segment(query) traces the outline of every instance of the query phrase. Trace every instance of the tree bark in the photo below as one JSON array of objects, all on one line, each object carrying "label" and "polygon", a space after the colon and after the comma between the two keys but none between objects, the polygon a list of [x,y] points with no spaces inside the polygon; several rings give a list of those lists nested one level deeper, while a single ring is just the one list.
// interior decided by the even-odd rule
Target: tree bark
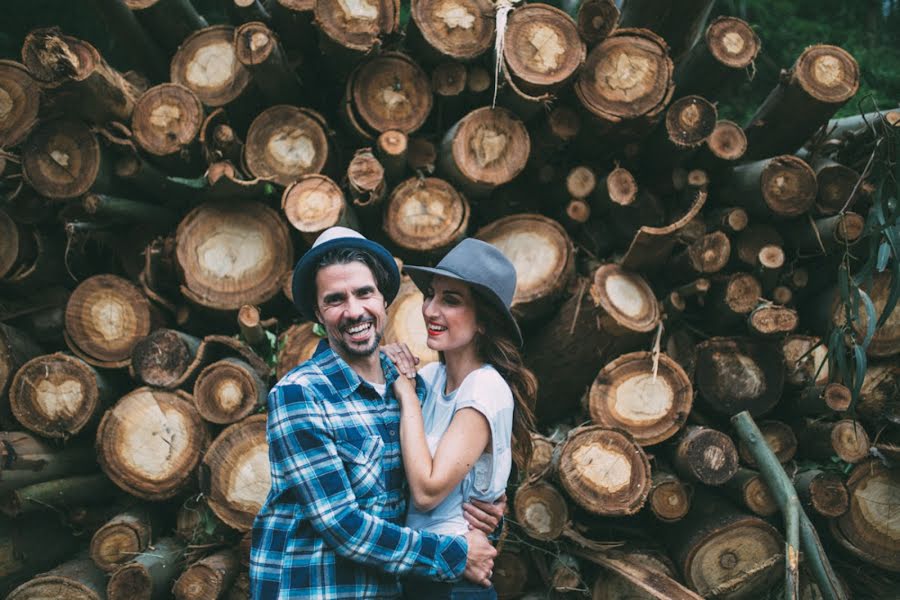
[{"label": "tree bark", "polygon": [[744,208],[752,215],[781,218],[799,216],[811,208],[815,200],[817,188],[814,172],[805,162],[791,155],[782,155],[770,159],[766,159],[733,167],[721,189],[721,197],[728,197],[729,201]]},{"label": "tree bark", "polygon": [[[853,207],[860,199],[862,186],[857,187],[860,177],[856,171],[831,159],[823,157],[816,157],[810,161],[810,165],[813,169],[816,175],[818,190],[815,206],[817,213],[826,216],[834,215],[849,207]],[[897,117],[900,119],[900,112]]]},{"label": "tree bark", "polygon": [[90,557],[99,568],[108,573],[113,572],[148,549],[154,537],[154,533],[156,529],[153,516],[149,510],[137,507],[118,514],[111,519],[96,531],[90,540]]},{"label": "tree bark", "polygon": [[396,33],[399,29],[400,13],[400,4],[398,0],[378,0],[372,3],[360,4],[344,4],[337,0],[324,0],[314,3],[314,22],[319,32],[319,45],[330,67],[340,72],[345,72],[374,48],[383,37]]},{"label": "tree bark", "polygon": [[66,600],[103,600],[107,598],[105,586],[105,574],[97,568],[89,558],[81,554],[70,560],[61,564],[21,585],[15,589],[7,596],[7,600],[38,600],[46,598],[60,598],[60,592],[65,593]]},{"label": "tree bark", "polygon": [[4,106],[4,115],[0,120],[0,148],[10,148],[15,146],[25,139],[28,133],[37,123],[40,98],[41,93],[37,83],[24,65],[10,60],[0,60],[0,91],[9,104]]},{"label": "tree bark", "polygon": [[46,518],[46,514],[37,514],[10,521],[0,517],[0,595],[6,596],[14,586],[30,579],[38,573],[50,569],[64,561],[76,551],[78,540],[68,526],[59,520]]},{"label": "tree bark", "polygon": [[269,104],[299,104],[303,96],[302,83],[296,72],[291,68],[277,36],[266,24],[255,20],[243,24],[235,30],[234,44],[237,58],[251,73],[255,84],[262,92]]},{"label": "tree bark", "polygon": [[389,130],[382,133],[377,139],[375,149],[375,155],[384,169],[384,176],[388,183],[394,185],[402,179],[406,171],[407,165],[408,137],[400,130]]},{"label": "tree bark", "polygon": [[199,374],[194,384],[193,393],[194,402],[200,415],[207,421],[217,424],[230,424],[241,420],[265,405],[268,389],[265,383],[249,364],[236,358],[226,358],[206,366]]},{"label": "tree bark", "polygon": [[250,531],[254,518],[264,503],[271,484],[269,465],[268,446],[266,438],[266,415],[251,416],[228,427],[213,441],[203,458],[201,471],[208,474],[209,489],[206,493],[209,506],[221,520],[231,527],[243,532]]},{"label": "tree bark", "polygon": [[831,255],[840,253],[846,248],[858,241],[864,232],[865,220],[863,216],[854,212],[845,212],[834,216],[811,220],[797,226],[792,232],[791,241],[794,247],[804,255]]},{"label": "tree bark", "polygon": [[94,503],[109,503],[117,490],[103,474],[73,476],[27,485],[5,493],[0,499],[0,511],[10,518],[18,518],[25,514],[49,509],[60,510],[68,507]]},{"label": "tree bark", "polygon": [[174,497],[188,486],[208,439],[207,429],[186,393],[139,388],[123,396],[104,416],[97,431],[96,440],[98,462],[109,478],[121,488],[133,495],[148,500],[161,500]]},{"label": "tree bark", "polygon": [[727,435],[717,430],[699,426],[689,425],[683,429],[674,441],[673,465],[680,476],[690,481],[697,482],[712,486],[722,485],[732,478],[738,469],[738,454],[732,439]]},{"label": "tree bark", "polygon": [[193,32],[207,27],[207,22],[196,10],[189,0],[124,0],[126,5],[134,12],[138,19],[151,33],[154,39],[158,41],[169,54],[174,53]]},{"label": "tree bark", "polygon": [[326,123],[321,115],[309,109],[286,105],[279,105],[268,108],[257,115],[248,130],[243,151],[243,163],[247,172],[254,176],[274,182],[281,186],[288,186],[303,176],[323,172],[333,159]]},{"label": "tree bark", "polygon": [[603,41],[616,28],[620,15],[619,11],[614,0],[586,0],[579,5],[576,19],[578,31],[584,41],[591,47]]},{"label": "tree bark", "polygon": [[133,378],[149,386],[171,388],[177,383],[193,361],[200,344],[199,339],[179,331],[168,329],[157,329],[137,342],[132,351],[130,369]]},{"label": "tree bark", "polygon": [[813,45],[805,49],[790,70],[782,71],[779,82],[745,126],[748,143],[747,159],[760,159],[778,154],[794,152],[842,106],[854,96],[859,86],[859,68],[855,60],[849,53],[835,46]]},{"label": "tree bark", "polygon": [[749,70],[753,68],[753,64],[761,47],[761,41],[749,24],[742,20],[734,17],[718,17],[706,28],[704,37],[693,46],[679,63],[675,71],[674,78],[678,95],[694,94],[715,100],[730,88],[749,78]]},{"label": "tree bark", "polygon": [[900,425],[900,366],[890,362],[869,364],[862,385],[857,402],[857,410],[861,418],[873,427],[873,431],[881,430],[886,424]]},{"label": "tree bark", "polygon": [[122,225],[134,224],[145,225],[170,226],[178,221],[177,213],[165,207],[106,194],[88,193],[83,196],[81,204],[84,212],[98,222]]},{"label": "tree bark", "polygon": [[155,542],[153,546],[137,556],[133,561],[122,566],[111,575],[106,588],[108,600],[160,600],[170,596],[173,582],[180,572],[185,551],[185,544],[173,537],[166,537]]},{"label": "tree bark", "polygon": [[227,549],[212,554],[190,565],[179,577],[174,584],[173,591],[176,600],[204,600],[221,598],[230,587],[236,578],[240,567],[237,554],[233,549]]},{"label": "tree bark", "polygon": [[848,463],[858,463],[869,456],[870,439],[861,423],[851,419],[844,419],[834,422],[827,422],[807,419],[803,427],[799,432],[799,448],[802,456],[818,460],[829,460],[834,456]]},{"label": "tree bark", "polygon": [[594,423],[605,427],[622,429],[627,432],[642,446],[650,446],[664,441],[674,435],[685,423],[693,402],[693,389],[689,378],[682,368],[665,354],[659,354],[657,363],[651,352],[634,352],[620,356],[601,369],[593,383],[587,397],[589,412]]},{"label": "tree bark", "polygon": [[470,207],[465,197],[444,180],[432,177],[421,178],[413,177],[396,186],[390,196],[384,212],[383,226],[386,234],[394,244],[410,253],[419,254],[437,253],[450,247],[465,237],[470,215]]},{"label": "tree bark", "polygon": [[754,415],[764,414],[774,407],[781,395],[784,383],[784,365],[780,355],[771,343],[744,338],[713,337],[699,344],[695,381],[699,393],[709,407],[720,414],[731,415],[747,409]]},{"label": "tree bark", "polygon": [[307,174],[299,177],[285,189],[282,199],[282,210],[293,228],[299,231],[306,242],[311,245],[323,231],[334,226],[342,226],[359,230],[359,223],[354,211],[348,204],[340,187],[329,177],[319,174]]},{"label": "tree bark", "polygon": [[642,27],[653,31],[665,39],[669,46],[671,55],[676,61],[680,60],[683,54],[692,48],[700,37],[714,4],[714,0],[693,0],[687,3],[668,1],[662,3],[645,0],[624,0],[621,9],[620,27]]},{"label": "tree bark", "polygon": [[0,463],[2,467],[0,474],[0,494],[4,494],[16,489],[60,478],[91,473],[96,470],[95,455],[91,447],[74,443],[65,448],[56,447],[28,433],[13,431],[0,432]]}]

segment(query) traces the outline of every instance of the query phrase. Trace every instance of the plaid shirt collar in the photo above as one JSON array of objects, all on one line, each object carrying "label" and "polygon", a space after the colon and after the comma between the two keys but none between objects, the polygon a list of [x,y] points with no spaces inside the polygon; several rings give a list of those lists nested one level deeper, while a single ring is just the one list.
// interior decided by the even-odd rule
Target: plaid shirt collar
[{"label": "plaid shirt collar", "polygon": [[[371,387],[370,383],[361,378],[351,366],[336,352],[331,348],[327,338],[323,338],[318,344],[313,356],[317,360],[327,359],[328,357],[319,355],[326,353],[332,354],[339,368],[336,372],[331,374],[331,380],[337,393],[342,400],[346,400],[352,394],[357,391],[359,387],[363,385]],[[399,373],[395,365],[384,353],[379,350],[379,357],[387,388],[386,389],[390,390]],[[421,394],[424,390],[421,382],[421,378],[417,377],[416,387],[421,400],[425,397]]]}]

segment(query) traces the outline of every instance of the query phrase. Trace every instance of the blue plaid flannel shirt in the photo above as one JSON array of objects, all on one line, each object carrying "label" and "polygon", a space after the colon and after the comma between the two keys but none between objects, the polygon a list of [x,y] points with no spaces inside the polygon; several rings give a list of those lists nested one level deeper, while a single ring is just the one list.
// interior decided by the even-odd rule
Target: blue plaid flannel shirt
[{"label": "blue plaid flannel shirt", "polygon": [[[250,574],[253,600],[392,598],[399,597],[398,575],[410,574],[440,581],[456,580],[464,573],[468,545],[463,536],[443,536],[402,527],[406,511],[407,492],[399,440],[400,408],[391,386],[399,373],[389,359],[380,354],[388,390],[383,398],[322,341],[313,358],[290,371],[269,393],[267,433],[272,481],[270,492],[253,525]],[[416,391],[424,398],[424,387],[419,379]]]}]

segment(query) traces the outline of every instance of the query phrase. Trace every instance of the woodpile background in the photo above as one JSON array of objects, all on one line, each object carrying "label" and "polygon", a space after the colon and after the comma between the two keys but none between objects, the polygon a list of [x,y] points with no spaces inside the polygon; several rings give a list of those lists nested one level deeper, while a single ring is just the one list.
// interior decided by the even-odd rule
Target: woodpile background
[{"label": "woodpile background", "polygon": [[[486,0],[307,0],[226,0],[230,22],[211,23],[186,0],[94,0],[132,71],[117,72],[90,43],[58,29],[34,29],[23,42],[20,62],[0,61],[0,590],[10,598],[247,598],[248,529],[269,488],[265,394],[278,378],[310,355],[318,339],[312,324],[299,322],[289,300],[291,267],[321,230],[340,223],[386,244],[400,260],[432,263],[467,234],[495,243],[516,264],[519,281],[514,305],[526,335],[525,359],[541,380],[534,460],[510,489],[510,514],[493,578],[501,598],[762,598],[781,594],[786,549],[778,502],[728,417],[749,410],[791,480],[850,596],[868,598],[896,595],[900,558],[900,311],[891,312],[900,289],[900,223],[890,175],[900,132],[900,110],[829,120],[857,91],[860,71],[852,55],[834,46],[812,45],[784,69],[780,83],[746,125],[719,119],[716,101],[752,73],[761,42],[748,24],[734,17],[710,18],[711,0],[678,3],[626,0],[620,11],[611,0],[510,5],[501,46],[496,44],[495,6]],[[418,289],[406,280],[392,307],[385,339],[407,341],[425,362],[438,358],[426,348]],[[836,597],[820,590],[801,555],[802,598]]]}]

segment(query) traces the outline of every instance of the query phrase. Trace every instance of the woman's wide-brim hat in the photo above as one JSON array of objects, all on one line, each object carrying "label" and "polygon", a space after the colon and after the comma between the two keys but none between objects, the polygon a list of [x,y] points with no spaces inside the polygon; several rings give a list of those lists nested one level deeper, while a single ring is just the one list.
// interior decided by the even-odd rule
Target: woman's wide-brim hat
[{"label": "woman's wide-brim hat", "polygon": [[492,304],[504,316],[508,331],[519,346],[522,346],[522,336],[518,325],[510,310],[516,287],[516,274],[515,267],[503,253],[493,245],[473,238],[466,238],[456,246],[434,267],[404,266],[404,270],[423,293],[427,290],[433,277],[439,275],[464,282],[471,286],[481,298]]},{"label": "woman's wide-brim hat", "polygon": [[335,249],[352,248],[366,251],[381,263],[387,273],[387,280],[381,292],[389,305],[396,297],[400,284],[400,273],[396,262],[390,252],[381,245],[366,238],[360,233],[348,228],[336,226],[328,229],[321,233],[312,246],[298,261],[294,269],[292,281],[292,294],[294,304],[303,316],[310,320],[315,320],[315,302],[307,292],[315,285],[314,279],[318,264],[327,253]]}]

